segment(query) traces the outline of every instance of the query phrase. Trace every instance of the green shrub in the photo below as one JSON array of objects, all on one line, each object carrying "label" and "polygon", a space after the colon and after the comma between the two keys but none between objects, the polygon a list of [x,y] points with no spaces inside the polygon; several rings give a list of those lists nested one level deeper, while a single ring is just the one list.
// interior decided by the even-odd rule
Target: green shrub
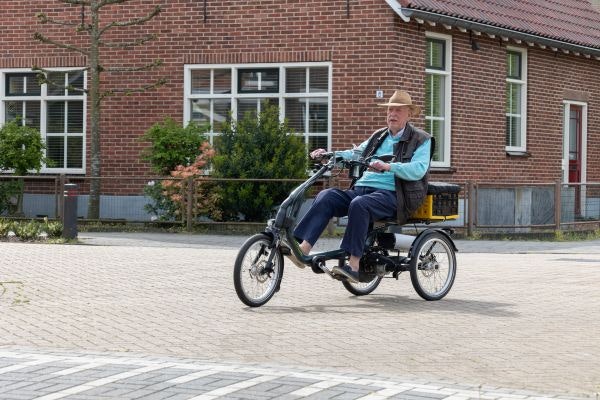
[{"label": "green shrub", "polygon": [[33,240],[38,239],[38,237],[41,232],[41,224],[36,221],[32,220],[28,222],[21,222],[15,225],[15,233],[18,238],[22,240]]},{"label": "green shrub", "polygon": [[142,151],[142,159],[149,162],[153,171],[161,175],[167,175],[179,165],[189,166],[200,153],[200,146],[207,139],[203,134],[210,129],[208,125],[202,125],[192,121],[185,127],[170,118],[167,118],[161,122],[155,124],[145,132],[141,139],[150,142],[150,146]]},{"label": "green shrub", "polygon": [[[223,126],[221,135],[215,139],[216,155],[213,159],[213,176],[219,178],[260,178],[279,179],[306,178],[307,160],[304,139],[291,133],[287,123],[280,123],[278,108],[263,102],[262,110],[258,116],[248,113],[236,123],[230,119]],[[220,184],[220,208],[223,213],[223,219],[234,220],[239,218],[249,221],[265,221],[271,214],[274,206],[280,203],[297,183],[267,182],[227,182]]]},{"label": "green shrub", "polygon": [[0,218],[0,238],[2,238],[6,237],[9,231],[14,231],[14,221]]},{"label": "green shrub", "polygon": [[59,221],[50,221],[46,218],[45,217],[41,230],[46,232],[49,238],[58,238],[62,236],[63,230],[63,224]]}]

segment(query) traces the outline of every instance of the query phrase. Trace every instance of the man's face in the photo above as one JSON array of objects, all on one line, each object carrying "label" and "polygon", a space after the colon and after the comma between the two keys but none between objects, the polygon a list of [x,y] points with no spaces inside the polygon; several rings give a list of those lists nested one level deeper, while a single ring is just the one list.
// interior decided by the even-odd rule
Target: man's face
[{"label": "man's face", "polygon": [[395,134],[402,129],[403,129],[410,118],[410,110],[408,106],[389,106],[387,112],[387,120],[388,128]]}]

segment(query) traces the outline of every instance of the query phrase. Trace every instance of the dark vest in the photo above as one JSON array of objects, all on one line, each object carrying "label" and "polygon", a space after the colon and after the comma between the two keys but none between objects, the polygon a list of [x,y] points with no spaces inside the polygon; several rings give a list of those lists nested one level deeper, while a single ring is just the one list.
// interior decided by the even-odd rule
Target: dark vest
[{"label": "dark vest", "polygon": [[[395,177],[395,182],[397,202],[397,219],[399,224],[405,223],[410,215],[422,204],[427,194],[427,190],[429,174],[429,169],[422,179],[415,181],[408,181]],[[428,133],[407,123],[405,129],[399,142],[395,145],[393,162],[399,162],[406,163],[410,161],[416,149],[427,140],[433,138]],[[368,157],[375,153],[378,147],[389,133],[388,128],[384,128],[377,131],[372,135],[363,152],[363,157]],[[434,146],[432,141],[431,154],[433,154]]]}]

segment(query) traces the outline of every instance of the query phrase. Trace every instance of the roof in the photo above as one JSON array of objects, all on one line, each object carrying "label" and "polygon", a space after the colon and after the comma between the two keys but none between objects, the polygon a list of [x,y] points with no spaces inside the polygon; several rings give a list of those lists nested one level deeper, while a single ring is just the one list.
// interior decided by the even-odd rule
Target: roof
[{"label": "roof", "polygon": [[406,16],[411,16],[428,20],[432,17],[447,16],[447,21],[461,21],[463,28],[465,23],[481,24],[491,28],[497,28],[497,33],[515,31],[536,38],[544,38],[554,41],[566,43],[596,50],[600,50],[600,13],[588,0],[430,0],[394,0],[403,8],[399,11]]}]

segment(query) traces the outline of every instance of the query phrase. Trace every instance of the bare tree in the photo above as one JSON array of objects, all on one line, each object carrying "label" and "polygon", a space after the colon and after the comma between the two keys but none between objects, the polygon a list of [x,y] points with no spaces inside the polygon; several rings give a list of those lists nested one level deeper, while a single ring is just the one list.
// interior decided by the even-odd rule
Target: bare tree
[{"label": "bare tree", "polygon": [[[160,79],[147,85],[136,88],[102,90],[101,83],[101,75],[115,73],[134,73],[158,67],[163,64],[161,59],[144,65],[131,67],[108,65],[103,64],[100,55],[100,49],[128,49],[142,45],[157,38],[156,34],[146,34],[134,39],[109,41],[104,39],[110,31],[135,26],[143,25],[158,15],[162,9],[161,5],[157,5],[145,15],[137,18],[120,21],[101,22],[100,16],[103,9],[113,6],[112,15],[118,15],[114,7],[124,6],[132,0],[55,0],[68,5],[81,7],[81,20],[65,21],[50,17],[44,13],[37,14],[38,21],[42,24],[50,24],[72,29],[79,35],[85,35],[84,44],[80,45],[61,42],[39,32],[34,33],[34,39],[42,43],[54,46],[83,55],[86,60],[86,65],[76,70],[88,70],[89,78],[87,89],[82,89],[88,96],[90,115],[90,173],[91,177],[88,208],[88,219],[98,219],[100,212],[101,172],[101,153],[100,149],[101,137],[100,118],[102,100],[110,96],[121,94],[129,94],[146,91],[164,84],[166,80]],[[40,78],[43,82],[53,85],[64,86],[64,83],[50,82],[47,77],[49,71],[40,66],[33,66],[34,70],[39,72]],[[70,91],[78,89],[69,87]]]}]

